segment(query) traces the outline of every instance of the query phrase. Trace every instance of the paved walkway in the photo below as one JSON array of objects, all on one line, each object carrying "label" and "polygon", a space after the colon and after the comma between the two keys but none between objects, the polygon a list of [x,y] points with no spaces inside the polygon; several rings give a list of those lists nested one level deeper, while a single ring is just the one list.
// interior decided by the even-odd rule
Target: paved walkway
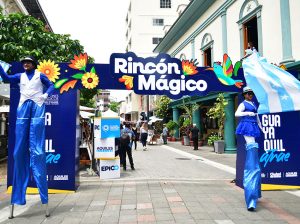
[{"label": "paved walkway", "polygon": [[9,202],[8,197],[0,200],[0,223],[7,223],[139,223],[195,223],[234,224],[295,223],[300,223],[300,197],[285,191],[275,191],[263,192],[263,197],[260,201],[256,212],[248,212],[245,207],[243,190],[231,183],[235,176],[235,166],[236,154],[215,154],[210,147],[203,147],[198,151],[194,151],[191,147],[183,146],[178,143],[170,143],[166,146],[149,146],[147,151],[138,150],[133,152],[136,171],[131,171],[129,166],[126,172],[122,171],[120,179],[102,181],[96,176],[87,176],[87,172],[81,172],[81,182],[78,191],[73,194],[51,194],[49,203],[51,216],[45,219],[41,206],[39,196],[35,195],[27,195],[27,206],[17,206],[15,212],[16,218],[12,220],[7,219],[9,213],[7,205]]}]

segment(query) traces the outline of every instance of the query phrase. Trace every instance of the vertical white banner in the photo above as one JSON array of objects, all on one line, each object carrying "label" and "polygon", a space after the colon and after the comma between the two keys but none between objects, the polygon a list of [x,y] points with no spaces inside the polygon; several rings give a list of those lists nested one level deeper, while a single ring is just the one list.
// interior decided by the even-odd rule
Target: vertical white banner
[{"label": "vertical white banner", "polygon": [[94,138],[101,138],[101,118],[99,117],[95,117],[94,120]]}]

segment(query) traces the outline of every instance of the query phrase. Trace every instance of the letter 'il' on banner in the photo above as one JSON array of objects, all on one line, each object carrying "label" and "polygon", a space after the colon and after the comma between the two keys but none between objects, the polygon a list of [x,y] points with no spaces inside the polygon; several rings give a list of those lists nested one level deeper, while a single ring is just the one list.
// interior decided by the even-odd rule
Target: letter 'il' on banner
[{"label": "letter 'il' on banner", "polygon": [[99,138],[95,138],[94,141],[95,154],[95,158],[115,158],[115,138],[105,138],[101,139]]}]

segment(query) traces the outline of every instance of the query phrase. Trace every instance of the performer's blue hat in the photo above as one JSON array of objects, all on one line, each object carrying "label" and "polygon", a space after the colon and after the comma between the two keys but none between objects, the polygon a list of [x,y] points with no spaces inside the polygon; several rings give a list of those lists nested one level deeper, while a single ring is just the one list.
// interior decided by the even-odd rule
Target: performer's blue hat
[{"label": "performer's blue hat", "polygon": [[243,94],[250,92],[254,92],[253,91],[250,87],[247,86],[243,88]]},{"label": "performer's blue hat", "polygon": [[25,58],[21,59],[21,63],[23,63],[27,61],[31,62],[36,68],[38,63],[37,60],[32,56],[26,56]]}]

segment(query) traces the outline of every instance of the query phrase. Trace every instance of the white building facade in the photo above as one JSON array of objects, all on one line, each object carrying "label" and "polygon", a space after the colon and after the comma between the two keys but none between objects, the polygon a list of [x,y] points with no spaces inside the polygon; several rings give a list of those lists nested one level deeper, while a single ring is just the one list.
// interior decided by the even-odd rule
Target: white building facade
[{"label": "white building facade", "polygon": [[[300,10],[300,0],[193,0],[173,25],[168,32],[154,50],[155,53],[167,53],[174,57],[182,59],[197,59],[200,66],[211,66],[213,62],[218,61],[222,62],[224,53],[228,54],[234,63],[242,58],[245,54],[245,50],[249,45],[253,45],[269,62],[277,64],[285,64],[288,69],[300,71],[300,27],[298,23],[300,20],[299,8]],[[224,132],[226,151],[231,152],[236,151],[235,131],[235,122],[234,113],[237,106],[237,94],[228,94],[224,95],[228,101],[228,105],[226,109],[226,120]],[[201,128],[203,133],[208,135],[210,130],[205,130],[204,120],[207,119],[205,111],[211,106],[211,100],[218,96],[213,94],[205,97],[196,97],[191,100],[191,103],[198,103],[202,105],[200,109],[194,113],[193,120]],[[183,102],[178,100],[171,103],[173,111],[173,120],[177,120],[180,114],[178,109]]]},{"label": "white building facade", "polygon": [[[127,43],[126,48],[126,52],[133,52],[140,57],[151,57],[157,55],[152,51],[163,38],[165,34],[185,8],[189,4],[190,0],[131,0],[129,6],[126,18],[127,27],[126,36]],[[149,111],[153,111],[154,107],[154,101],[156,100],[156,96],[134,96],[134,93],[129,93],[127,98],[130,100],[126,104],[126,113],[131,116],[126,116],[126,118],[133,121],[139,118],[139,113]],[[131,107],[135,110],[130,111]],[[133,104],[130,106],[127,104]]]},{"label": "white building facade", "polygon": [[[298,23],[300,16],[298,12],[300,8],[300,1],[296,0],[275,0],[271,1],[267,0],[193,0],[185,12],[179,19],[155,50],[156,53],[163,52],[168,53],[175,57],[179,58],[196,59],[200,62],[200,66],[204,66],[210,64],[215,61],[222,61],[223,53],[228,53],[233,62],[237,61],[245,55],[244,51],[247,47],[248,42],[252,42],[255,48],[271,62],[278,64],[285,64],[289,66],[300,60],[300,27]],[[196,12],[199,17],[191,19],[192,14],[194,18]]]}]

